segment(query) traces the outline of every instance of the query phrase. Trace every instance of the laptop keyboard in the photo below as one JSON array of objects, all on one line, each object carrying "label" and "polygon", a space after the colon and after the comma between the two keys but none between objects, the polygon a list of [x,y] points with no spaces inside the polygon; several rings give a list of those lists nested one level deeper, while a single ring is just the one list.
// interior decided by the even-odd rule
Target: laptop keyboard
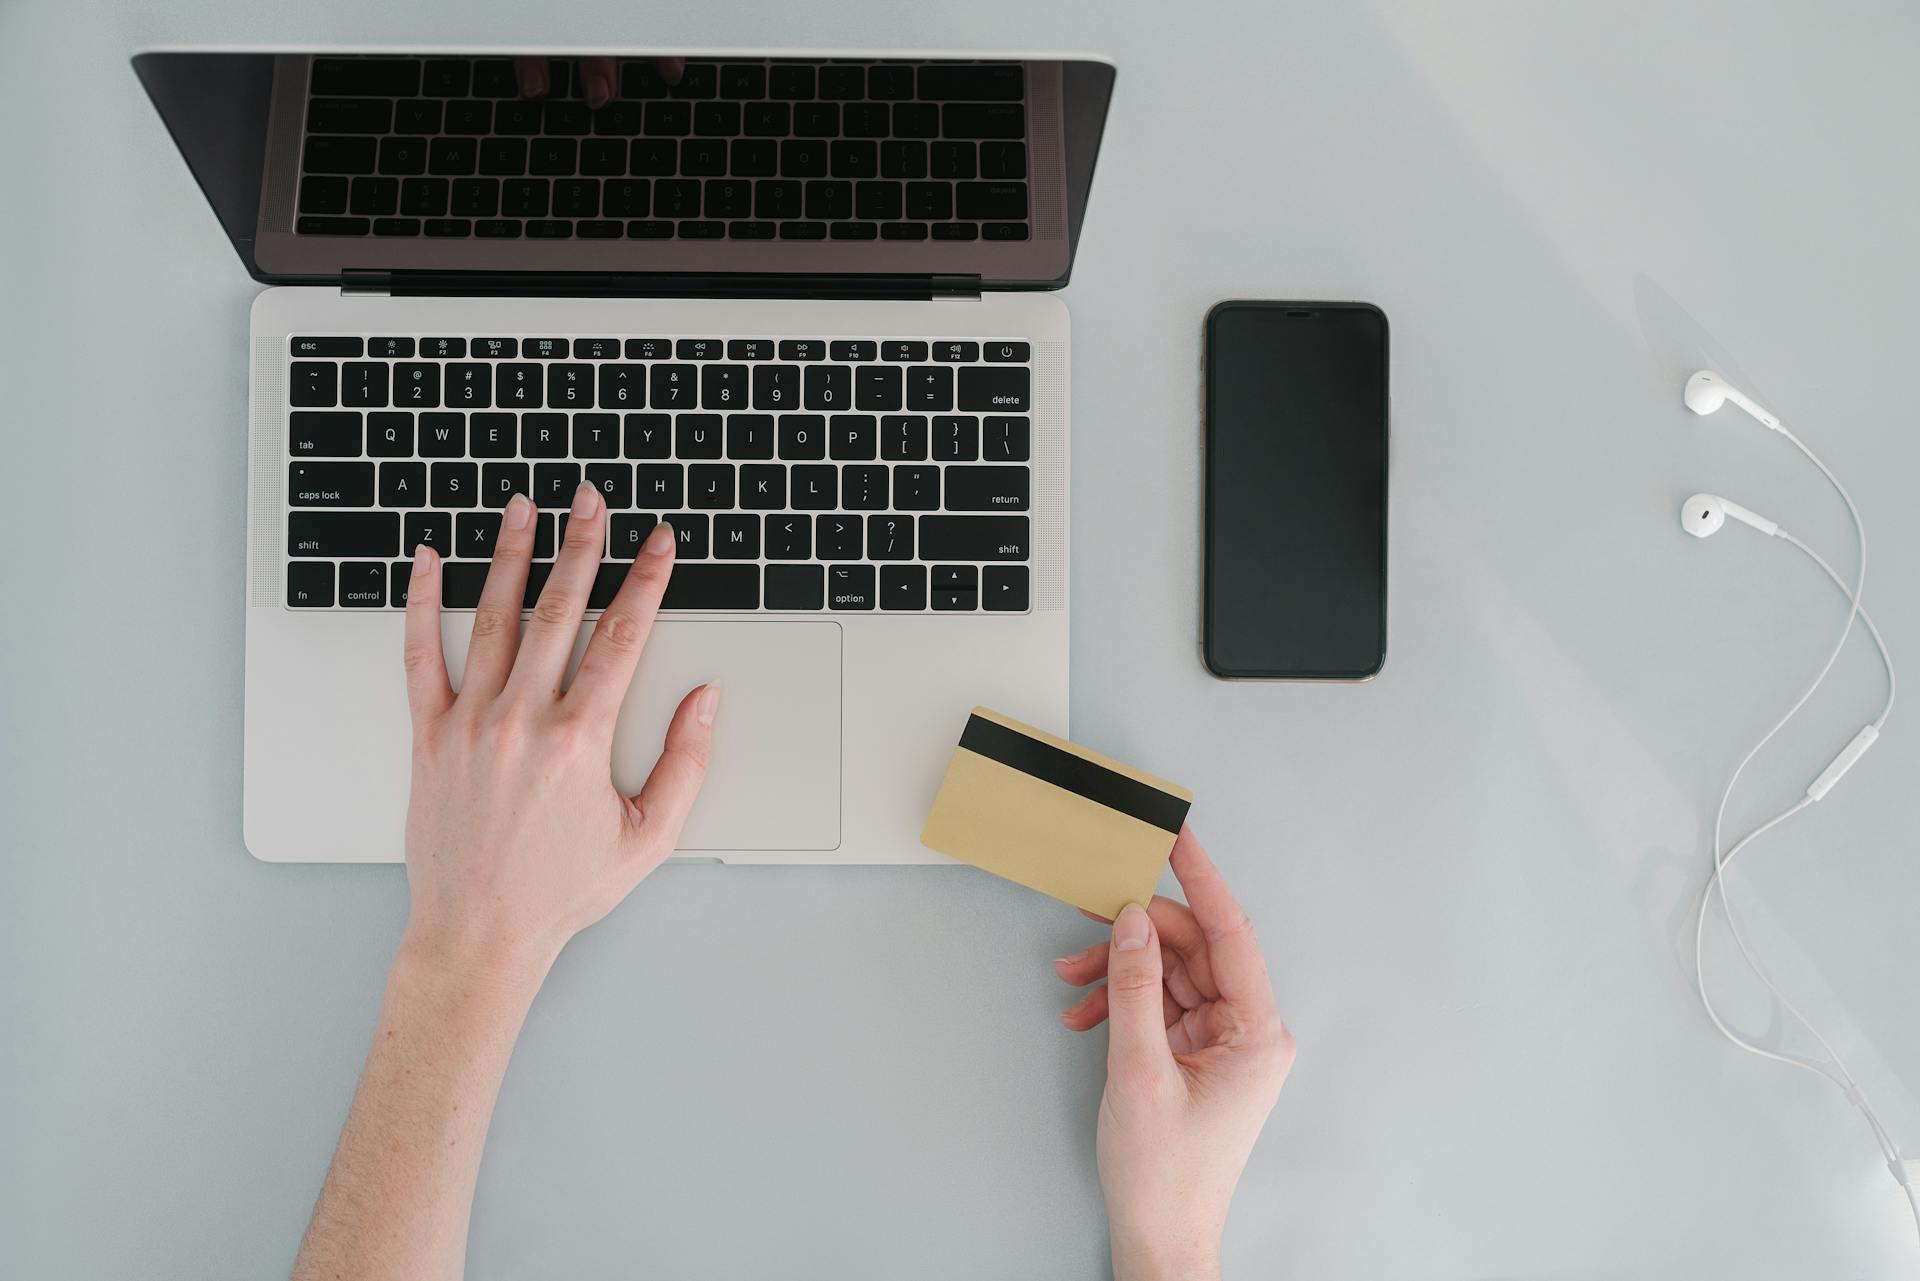
[{"label": "laptop keyboard", "polygon": [[1025,68],[1017,63],[689,62],[679,83],[668,86],[648,59],[619,62],[617,99],[590,110],[573,60],[550,60],[551,92],[538,101],[519,98],[513,62],[503,58],[320,57],[311,62],[296,233],[312,235],[518,239],[1026,240],[1030,236]]},{"label": "laptop keyboard", "polygon": [[287,606],[300,609],[404,608],[413,549],[424,541],[443,555],[442,605],[459,610],[477,605],[504,507],[513,494],[528,494],[539,508],[528,607],[545,583],[578,484],[595,484],[610,508],[607,550],[588,607],[605,608],[648,532],[663,518],[675,529],[678,558],[663,608],[693,610],[1023,612],[1029,608],[1032,404],[1031,349],[1025,341],[589,336],[295,336],[288,341]]}]

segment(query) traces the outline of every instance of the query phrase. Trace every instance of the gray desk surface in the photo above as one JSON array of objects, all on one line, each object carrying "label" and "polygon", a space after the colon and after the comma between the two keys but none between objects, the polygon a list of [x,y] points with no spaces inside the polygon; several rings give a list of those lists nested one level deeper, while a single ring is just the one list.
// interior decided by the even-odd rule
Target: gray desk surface
[{"label": "gray desk surface", "polygon": [[[260,866],[239,842],[245,278],[125,64],[150,43],[338,41],[1089,48],[1122,68],[1070,305],[1075,344],[1074,733],[1199,789],[1196,821],[1260,924],[1301,1058],[1236,1200],[1226,1251],[1236,1277],[1894,1277],[1915,1267],[1913,1229],[1856,1116],[1813,1078],[1743,1058],[1712,1034],[1689,987],[1688,936],[1712,801],[1725,771],[1805,679],[1839,620],[1838,596],[1786,547],[1737,530],[1698,545],[1674,521],[1685,493],[1719,488],[1851,561],[1838,504],[1782,442],[1732,417],[1701,423],[1679,407],[1682,376],[1703,363],[1749,379],[1851,481],[1876,543],[1870,602],[1898,654],[1920,654],[1911,300],[1920,289],[1914,11],[1873,4],[946,4],[453,5],[175,3],[16,0],[0,9],[0,279],[1,491],[0,768],[0,1272],[26,1277],[263,1277],[288,1266],[352,1089],[405,903],[399,868]],[[473,1220],[472,1276],[1097,1277],[1106,1269],[1091,1137],[1105,1040],[1064,1034],[1049,959],[1096,936],[1073,912],[967,870],[736,870],[670,867],[566,953],[533,1015],[502,1096]],[[1196,657],[1197,363],[1203,310],[1222,296],[1372,299],[1391,315],[1395,337],[1391,659],[1369,686],[1225,685]],[[1754,857],[1740,890],[1780,976],[1822,1014],[1898,1133],[1919,1149],[1914,717],[1896,712],[1887,737],[1831,800]],[[1743,818],[1792,796],[1877,704],[1880,679],[1863,644],[1735,808]],[[1747,1027],[1778,1029],[1761,1002],[1733,1002]]]}]

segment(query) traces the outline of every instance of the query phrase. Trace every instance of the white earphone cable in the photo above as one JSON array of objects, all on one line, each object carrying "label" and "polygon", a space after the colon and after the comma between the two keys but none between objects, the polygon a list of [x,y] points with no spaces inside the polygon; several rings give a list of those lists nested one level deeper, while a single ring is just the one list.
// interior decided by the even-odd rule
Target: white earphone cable
[{"label": "white earphone cable", "polygon": [[[1722,793],[1716,812],[1713,837],[1714,869],[1702,894],[1696,918],[1695,960],[1697,992],[1710,1019],[1724,1037],[1743,1051],[1820,1075],[1840,1088],[1866,1119],[1884,1160],[1901,1186],[1920,1234],[1920,1200],[1908,1177],[1898,1149],[1837,1050],[1777,986],[1753,954],[1741,932],[1726,888],[1726,869],[1756,839],[1813,804],[1818,797],[1812,788],[1792,805],[1760,824],[1723,851],[1724,820],[1732,793],[1750,762],[1795,716],[1824,682],[1850,637],[1856,617],[1864,623],[1888,674],[1887,699],[1870,727],[1877,733],[1888,719],[1896,697],[1896,676],[1883,638],[1862,605],[1867,549],[1863,523],[1851,496],[1830,469],[1789,430],[1778,428],[1822,473],[1844,501],[1854,525],[1859,549],[1859,565],[1852,589],[1818,553],[1783,529],[1775,534],[1805,553],[1847,597],[1851,606],[1839,636],[1813,681],[1741,760]],[[1717,897],[1730,933],[1745,963],[1776,1001],[1815,1039],[1832,1065],[1770,1050],[1745,1039],[1730,1028],[1712,1003],[1704,969],[1704,933],[1708,905]]]}]

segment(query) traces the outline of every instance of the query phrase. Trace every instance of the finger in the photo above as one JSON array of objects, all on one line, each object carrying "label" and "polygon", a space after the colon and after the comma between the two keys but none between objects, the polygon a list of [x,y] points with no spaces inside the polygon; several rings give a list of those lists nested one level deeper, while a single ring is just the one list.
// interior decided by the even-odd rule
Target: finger
[{"label": "finger", "polygon": [[641,813],[644,848],[662,858],[672,851],[706,776],[720,688],[717,682],[709,682],[686,695],[669,724],[663,752],[635,801]]},{"label": "finger", "polygon": [[1235,899],[1190,828],[1183,826],[1172,852],[1171,866],[1185,893],[1194,919],[1203,932],[1212,980],[1225,999],[1272,1006],[1273,998],[1267,969],[1249,918]]},{"label": "finger", "polygon": [[490,699],[498,695],[512,670],[519,643],[520,620],[535,532],[534,505],[524,494],[515,494],[504,508],[491,563],[476,610],[460,698]]},{"label": "finger", "polygon": [[566,698],[569,703],[578,701],[585,710],[609,722],[614,718],[626,696],[637,663],[648,638],[673,567],[674,537],[672,528],[662,521],[649,533],[615,597],[599,619]]},{"label": "finger", "polygon": [[688,61],[683,57],[663,57],[655,60],[656,69],[662,80],[670,86],[678,85],[684,77]]},{"label": "finger", "polygon": [[518,693],[552,698],[558,696],[596,577],[605,544],[605,505],[598,489],[590,483],[578,485],[569,513],[564,541],[523,634],[508,686]]},{"label": "finger", "polygon": [[[1205,1000],[1217,1000],[1220,994],[1213,984],[1204,935],[1185,904],[1156,895],[1148,906],[1163,947],[1171,948],[1176,955],[1167,962],[1167,981],[1170,989],[1188,1008]],[[1065,981],[1079,986],[1105,977],[1108,951],[1105,943],[1056,961],[1056,970]]]},{"label": "finger", "polygon": [[[1072,1030],[1081,1031],[1089,1030],[1107,1019],[1109,1012],[1107,988],[1103,985],[1091,990],[1061,1014],[1062,1022]],[[1163,991],[1162,1013],[1164,1022],[1169,1032],[1180,1026],[1187,1012]]]},{"label": "finger", "polygon": [[524,99],[544,97],[550,90],[550,74],[548,60],[545,56],[517,56],[513,60],[519,96]]},{"label": "finger", "polygon": [[615,60],[611,57],[589,57],[581,59],[579,69],[583,84],[583,96],[590,108],[597,109],[608,104],[616,94],[617,74]]},{"label": "finger", "polygon": [[403,654],[411,716],[416,729],[445,712],[453,700],[445,659],[440,622],[440,561],[432,546],[422,542],[415,550],[408,583]]},{"label": "finger", "polygon": [[1115,920],[1106,991],[1111,1034],[1108,1057],[1110,1078],[1117,1073],[1160,1075],[1173,1069],[1165,1028],[1161,951],[1150,914],[1137,904],[1128,904]]}]

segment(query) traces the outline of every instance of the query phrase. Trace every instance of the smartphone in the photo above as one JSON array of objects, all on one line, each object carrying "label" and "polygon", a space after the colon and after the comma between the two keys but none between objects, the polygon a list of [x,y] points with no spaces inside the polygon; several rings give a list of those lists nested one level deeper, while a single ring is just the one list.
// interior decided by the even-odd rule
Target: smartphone
[{"label": "smartphone", "polygon": [[1206,319],[1205,403],[1204,662],[1215,675],[1226,678],[1364,680],[1380,672],[1386,653],[1388,405],[1388,321],[1381,309],[1365,303],[1227,301],[1213,307]]}]

